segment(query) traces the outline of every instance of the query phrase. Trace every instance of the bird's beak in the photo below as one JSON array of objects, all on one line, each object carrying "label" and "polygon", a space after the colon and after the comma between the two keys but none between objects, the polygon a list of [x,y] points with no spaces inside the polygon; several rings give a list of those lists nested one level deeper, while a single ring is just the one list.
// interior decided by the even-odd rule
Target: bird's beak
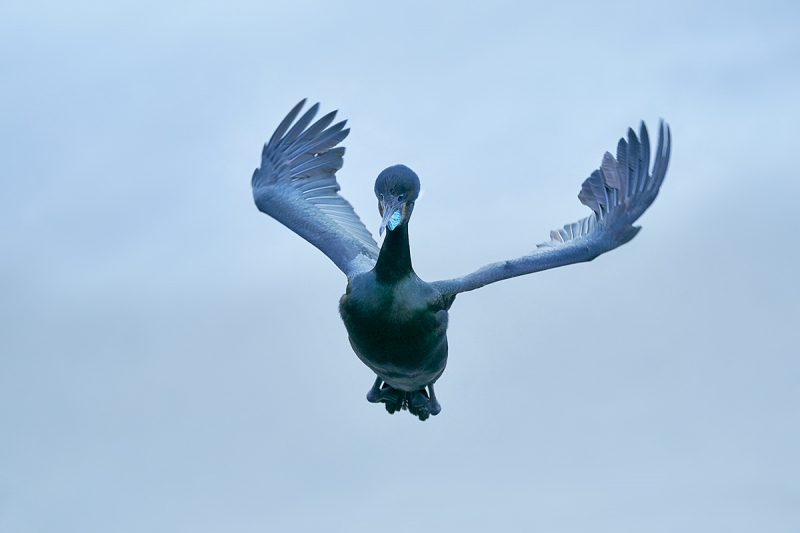
[{"label": "bird's beak", "polygon": [[395,229],[400,223],[402,219],[402,204],[393,199],[383,204],[383,213],[384,215],[379,230],[379,235],[382,235],[385,229],[387,228],[391,231]]}]

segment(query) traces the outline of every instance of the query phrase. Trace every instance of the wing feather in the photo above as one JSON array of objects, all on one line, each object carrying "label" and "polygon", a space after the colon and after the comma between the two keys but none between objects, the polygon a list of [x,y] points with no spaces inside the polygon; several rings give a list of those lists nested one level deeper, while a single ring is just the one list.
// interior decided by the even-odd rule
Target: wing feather
[{"label": "wing feather", "polygon": [[305,103],[305,98],[293,108],[280,124],[262,151],[262,164],[254,173],[252,180],[254,199],[258,209],[274,218],[301,236],[323,252],[348,276],[367,270],[375,264],[379,251],[376,243],[349,203],[338,194],[340,187],[334,174],[343,166],[345,147],[335,147],[350,134],[343,120],[331,126],[337,111],[330,112],[312,124],[320,105],[314,104],[294,123]]},{"label": "wing feather", "polygon": [[268,142],[264,147],[262,154],[262,157],[267,151],[267,147],[276,146],[298,114],[307,100],[303,99],[291,110],[279,125]]},{"label": "wing feather", "polygon": [[655,200],[667,171],[671,149],[671,135],[668,125],[662,120],[659,126],[659,136],[652,173],[649,172],[650,154],[650,143],[645,123],[641,123],[639,137],[629,128],[626,139],[622,137],[617,145],[616,158],[606,151],[599,169],[595,170],[583,183],[577,198],[592,210],[592,214],[581,220],[550,232],[550,241],[537,245],[537,249],[529,254],[516,259],[489,264],[467,276],[436,282],[432,285],[445,297],[472,290],[500,280],[579,262],[589,261],[602,254],[630,241],[641,228],[632,225]]}]

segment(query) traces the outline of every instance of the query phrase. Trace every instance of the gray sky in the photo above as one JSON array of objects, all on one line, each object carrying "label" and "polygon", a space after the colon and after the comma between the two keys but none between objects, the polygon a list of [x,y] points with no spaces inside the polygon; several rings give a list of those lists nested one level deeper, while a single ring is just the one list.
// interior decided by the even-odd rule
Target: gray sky
[{"label": "gray sky", "polygon": [[[800,102],[800,4],[792,2],[545,3],[307,2],[216,4],[46,3],[0,1],[0,530],[4,532],[114,532],[399,531],[416,530],[577,532],[796,531],[800,530],[800,291],[797,217]],[[465,274],[488,262],[520,256],[547,238],[549,230],[589,214],[576,198],[581,183],[631,125],[668,119],[674,135],[673,159],[662,191],[635,241],[593,262],[503,282],[459,297],[451,312],[449,367],[436,387],[443,413],[423,424],[406,413],[392,416],[364,399],[374,376],[352,353],[336,309],[346,279],[321,253],[254,208],[248,184],[262,146],[285,113],[303,96],[339,111],[352,128],[339,183],[371,231],[380,223],[372,190],[375,175],[390,164],[405,163],[419,173],[425,193],[415,210],[410,232],[415,269],[427,281]]]}]

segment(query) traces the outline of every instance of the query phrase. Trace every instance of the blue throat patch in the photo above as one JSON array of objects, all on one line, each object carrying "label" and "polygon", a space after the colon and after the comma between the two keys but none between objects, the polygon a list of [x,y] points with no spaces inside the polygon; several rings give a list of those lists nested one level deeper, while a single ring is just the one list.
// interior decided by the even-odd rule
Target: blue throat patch
[{"label": "blue throat patch", "polygon": [[387,226],[389,230],[394,230],[399,224],[401,220],[402,216],[399,210],[393,213],[390,217],[388,221]]}]

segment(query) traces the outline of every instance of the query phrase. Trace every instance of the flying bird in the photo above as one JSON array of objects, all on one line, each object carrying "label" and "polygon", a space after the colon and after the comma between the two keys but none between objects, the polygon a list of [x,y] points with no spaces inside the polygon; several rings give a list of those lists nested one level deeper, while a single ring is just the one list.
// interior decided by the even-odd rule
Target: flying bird
[{"label": "flying bird", "polygon": [[348,202],[341,196],[335,174],[343,165],[344,147],[336,147],[349,133],[344,120],[332,125],[336,110],[312,123],[320,104],[313,105],[295,122],[305,103],[305,98],[290,111],[263,148],[261,164],[252,177],[252,189],[256,206],[322,251],[347,277],[347,288],[338,305],[354,353],[377,375],[367,395],[368,402],[383,403],[390,414],[405,409],[423,421],[442,411],[433,389],[446,367],[448,312],[457,295],[505,279],[575,263],[586,262],[631,240],[641,228],[633,224],[656,198],[666,173],[670,155],[671,137],[668,125],[662,120],[651,174],[650,169],[650,143],[646,127],[642,121],[638,137],[632,129],[619,141],[615,157],[606,151],[600,166],[583,183],[578,199],[593,211],[588,217],[550,232],[550,240],[523,257],[489,264],[466,276],[431,283],[421,280],[413,270],[409,242],[409,222],[420,192],[420,181],[416,173],[404,165],[389,166],[378,175],[374,187],[381,218],[379,234],[387,233],[380,248]]}]

